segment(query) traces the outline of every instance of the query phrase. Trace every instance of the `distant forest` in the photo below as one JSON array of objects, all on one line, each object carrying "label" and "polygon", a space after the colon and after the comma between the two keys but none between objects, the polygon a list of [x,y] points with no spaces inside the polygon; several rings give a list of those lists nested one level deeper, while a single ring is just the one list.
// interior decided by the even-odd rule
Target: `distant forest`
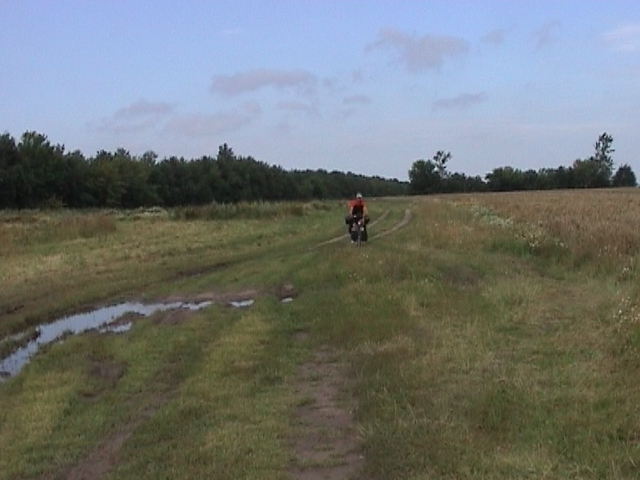
[{"label": "distant forest", "polygon": [[612,149],[613,137],[606,132],[600,135],[594,146],[594,154],[586,159],[576,159],[571,166],[536,170],[529,169],[525,171],[508,166],[496,168],[483,179],[479,177],[468,177],[464,174],[447,172],[447,164],[451,157],[451,152],[438,151],[431,160],[416,160],[409,171],[409,194],[419,194],[492,191],[497,192],[529,190],[540,190],[586,188],[633,187],[637,185],[635,174],[628,164],[621,165],[614,173],[613,148]]},{"label": "distant forest", "polygon": [[249,157],[237,156],[227,144],[220,146],[217,155],[191,159],[172,157],[161,159],[151,150],[138,157],[123,149],[110,152],[102,150],[92,157],[86,157],[79,151],[66,152],[64,146],[52,144],[45,135],[29,130],[17,141],[8,133],[0,135],[0,209],[49,208],[134,208],[150,206],[169,207],[223,203],[351,198],[358,191],[369,197],[471,192],[636,186],[636,177],[630,166],[625,164],[613,171],[613,137],[605,132],[598,138],[593,156],[576,160],[568,167],[524,171],[510,167],[496,168],[484,178],[449,172],[446,166],[452,155],[439,150],[431,160],[415,160],[409,171],[409,182],[372,176],[323,170],[287,170]]},{"label": "distant forest", "polygon": [[408,184],[399,180],[322,170],[285,170],[279,166],[272,166],[251,157],[237,156],[227,144],[220,146],[216,157],[205,156],[190,160],[174,157],[159,159],[155,153],[149,151],[138,157],[120,148],[114,152],[100,151],[93,157],[86,157],[79,151],[66,152],[64,146],[51,144],[45,135],[31,131],[23,134],[19,142],[7,133],[0,136],[0,209],[44,208],[133,208],[149,206],[169,207],[223,203],[352,198],[358,191],[369,197],[407,195]]}]

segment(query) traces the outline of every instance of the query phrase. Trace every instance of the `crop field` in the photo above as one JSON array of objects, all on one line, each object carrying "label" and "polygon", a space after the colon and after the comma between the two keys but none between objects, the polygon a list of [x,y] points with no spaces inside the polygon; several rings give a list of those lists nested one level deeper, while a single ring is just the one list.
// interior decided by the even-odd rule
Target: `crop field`
[{"label": "crop field", "polygon": [[46,323],[128,302],[181,306],[115,319],[122,330],[65,331],[53,342],[42,344],[19,371],[0,373],[0,480],[157,479],[627,479],[640,478],[640,281],[640,191],[619,189],[411,197],[370,200],[370,241],[362,248],[352,246],[346,236],[344,202],[220,205],[175,210],[97,211],[0,211],[0,359],[42,340]]}]

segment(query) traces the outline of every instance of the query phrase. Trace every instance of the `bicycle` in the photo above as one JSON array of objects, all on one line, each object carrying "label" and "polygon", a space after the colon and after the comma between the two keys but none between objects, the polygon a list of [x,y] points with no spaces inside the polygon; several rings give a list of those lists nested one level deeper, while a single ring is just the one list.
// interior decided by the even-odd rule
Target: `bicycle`
[{"label": "bicycle", "polygon": [[358,215],[352,225],[351,236],[352,243],[359,247],[363,245],[368,239],[368,234],[366,224],[367,223],[364,217]]}]

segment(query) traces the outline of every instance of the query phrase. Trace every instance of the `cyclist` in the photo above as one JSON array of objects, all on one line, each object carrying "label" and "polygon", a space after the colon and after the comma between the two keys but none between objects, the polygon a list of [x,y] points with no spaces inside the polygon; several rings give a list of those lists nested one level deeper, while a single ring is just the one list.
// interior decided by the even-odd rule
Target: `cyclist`
[{"label": "cyclist", "polygon": [[348,213],[345,219],[345,221],[348,226],[348,231],[350,234],[354,223],[360,218],[364,218],[365,222],[365,225],[369,223],[369,217],[367,207],[365,202],[364,202],[362,194],[358,192],[355,197],[355,198],[348,202]]}]

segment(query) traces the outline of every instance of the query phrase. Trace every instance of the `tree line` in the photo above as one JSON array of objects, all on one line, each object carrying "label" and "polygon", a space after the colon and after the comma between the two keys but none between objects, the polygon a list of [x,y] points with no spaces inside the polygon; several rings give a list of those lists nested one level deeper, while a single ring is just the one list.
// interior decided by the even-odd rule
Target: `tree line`
[{"label": "tree line", "polygon": [[429,160],[416,160],[409,171],[409,182],[372,176],[322,170],[288,170],[248,157],[236,155],[226,143],[220,146],[217,155],[188,160],[174,156],[160,160],[152,150],[136,157],[123,148],[112,152],[101,150],[92,157],[86,157],[79,151],[66,152],[64,146],[51,143],[45,135],[34,131],[26,131],[17,142],[9,133],[0,135],[0,209],[12,209],[54,207],[85,208],[133,208],[149,206],[172,207],[213,203],[225,203],[349,198],[359,191],[369,197],[471,192],[562,189],[637,186],[635,174],[629,164],[623,164],[614,172],[612,136],[605,132],[600,135],[589,158],[576,160],[568,167],[522,170],[508,166],[494,169],[484,177],[449,172],[447,166],[452,153],[440,150]]},{"label": "tree line", "polygon": [[188,160],[175,157],[160,159],[152,150],[138,157],[123,149],[110,152],[102,150],[92,157],[86,157],[79,151],[66,152],[64,146],[52,144],[44,134],[28,130],[18,141],[7,133],[0,135],[0,209],[15,209],[53,207],[86,208],[133,208],[149,206],[171,207],[208,204],[213,202],[224,203],[350,198],[360,191],[369,197],[406,195],[408,183],[399,180],[334,171],[316,170],[286,170],[249,157],[239,156],[226,144],[220,146],[217,155]]},{"label": "tree line", "polygon": [[460,173],[448,173],[447,164],[451,157],[451,152],[438,151],[430,160],[416,160],[409,171],[409,194],[418,194],[491,191],[496,192],[528,190],[540,190],[586,188],[633,187],[637,185],[635,174],[629,164],[623,164],[614,173],[613,151],[613,137],[606,132],[600,135],[594,146],[594,154],[586,159],[577,159],[568,167],[521,170],[510,166],[495,168],[483,178],[478,176],[470,177]]}]

